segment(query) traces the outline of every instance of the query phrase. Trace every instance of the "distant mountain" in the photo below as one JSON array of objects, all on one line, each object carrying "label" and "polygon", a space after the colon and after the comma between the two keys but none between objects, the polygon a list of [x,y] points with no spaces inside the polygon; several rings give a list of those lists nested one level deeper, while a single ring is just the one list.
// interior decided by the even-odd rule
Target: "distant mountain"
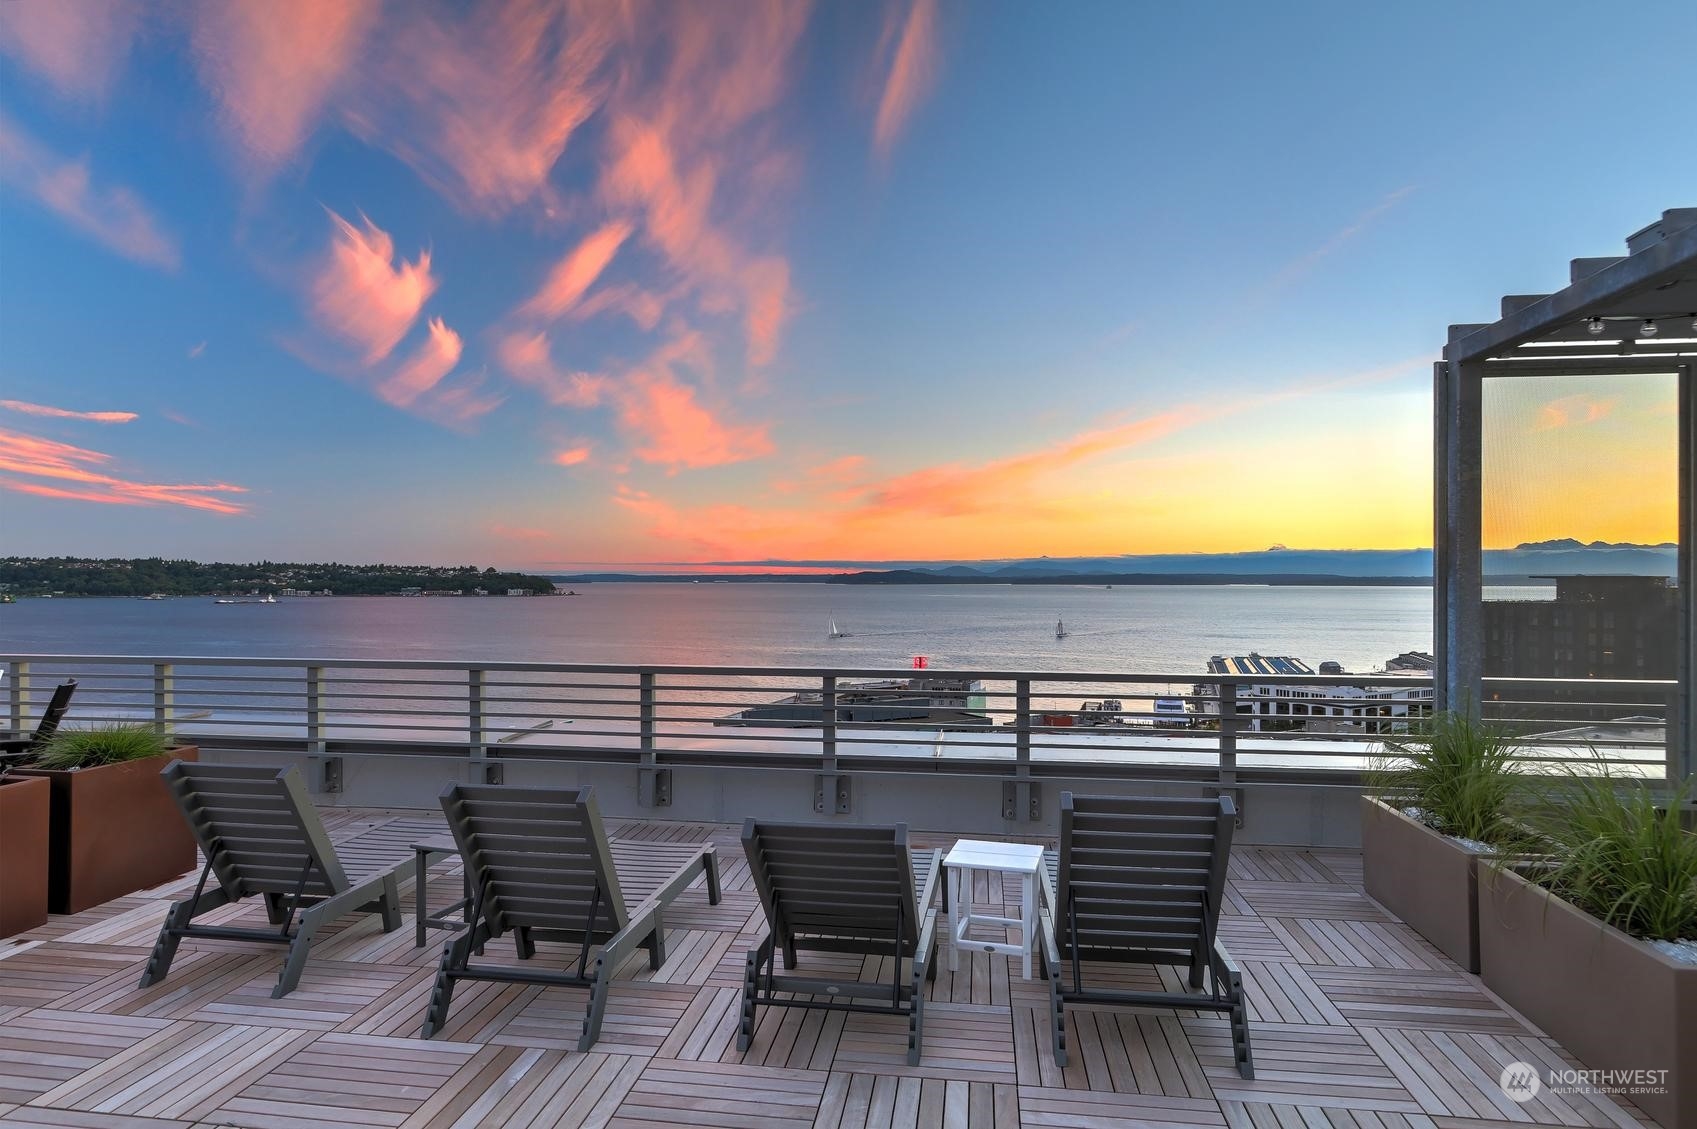
[{"label": "distant mountain", "polygon": [[[740,574],[734,580],[833,581],[855,583],[1026,583],[1045,580],[1064,583],[1291,582],[1303,576],[1308,582],[1429,579],[1434,573],[1431,549],[1371,550],[1303,550],[1276,545],[1266,550],[1237,553],[1139,554],[1098,557],[1051,557],[979,561],[805,561],[713,562],[720,565],[833,568],[845,570],[839,575]],[[1677,547],[1672,544],[1644,545],[1580,541],[1565,538],[1483,551],[1483,573],[1501,579],[1575,574],[1675,576],[1677,569]],[[563,579],[694,579],[703,574],[579,574]]]}]

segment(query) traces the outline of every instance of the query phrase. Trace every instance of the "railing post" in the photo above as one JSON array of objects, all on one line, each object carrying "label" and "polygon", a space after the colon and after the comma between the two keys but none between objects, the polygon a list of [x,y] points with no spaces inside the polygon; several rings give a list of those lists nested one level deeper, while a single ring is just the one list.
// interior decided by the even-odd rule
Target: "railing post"
[{"label": "railing post", "polygon": [[1244,808],[1244,798],[1237,786],[1236,770],[1237,766],[1238,706],[1237,692],[1238,686],[1235,680],[1219,683],[1218,690],[1221,713],[1218,776],[1219,791],[1232,793],[1237,813],[1237,825],[1242,827]]},{"label": "railing post", "polygon": [[174,666],[170,663],[154,663],[153,668],[153,717],[155,726],[163,732],[167,732],[175,716],[174,690]]},{"label": "railing post", "polygon": [[324,793],[339,793],[342,789],[342,758],[327,755],[326,724],[326,708],[324,700],[324,667],[308,666],[305,673],[306,685],[306,742],[311,770],[310,785],[312,791]]},{"label": "railing post", "polygon": [[837,762],[837,739],[838,717],[836,675],[823,675],[821,685],[821,771],[816,777],[814,801],[814,811],[819,814],[849,814],[852,808],[851,784],[847,775],[839,772]]},{"label": "railing post", "polygon": [[655,672],[643,671],[638,674],[638,742],[640,763],[638,785],[638,803],[644,807],[668,807],[672,801],[671,769],[658,767],[656,743],[657,701]]},{"label": "railing post", "polygon": [[490,745],[485,695],[487,672],[482,668],[468,668],[467,695],[468,750],[472,779],[483,784],[497,785],[504,782],[503,766],[497,761],[491,761],[488,755]]},{"label": "railing post", "polygon": [[1006,821],[1026,820],[1039,821],[1042,815],[1040,786],[1031,780],[1031,687],[1029,678],[1017,678],[1015,682],[1015,766],[1014,779],[1003,784],[1002,818]]},{"label": "railing post", "polygon": [[22,736],[28,721],[27,712],[31,673],[28,661],[18,660],[11,664],[10,677],[8,685],[8,717],[9,729],[16,735]]}]

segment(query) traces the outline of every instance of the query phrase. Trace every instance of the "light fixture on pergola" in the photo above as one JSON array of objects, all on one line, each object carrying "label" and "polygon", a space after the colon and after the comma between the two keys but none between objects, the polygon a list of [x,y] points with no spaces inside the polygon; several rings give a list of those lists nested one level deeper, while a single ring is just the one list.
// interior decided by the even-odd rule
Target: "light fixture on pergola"
[{"label": "light fixture on pergola", "polygon": [[1504,296],[1499,319],[1493,323],[1452,325],[1442,359],[1435,367],[1435,628],[1437,699],[1442,706],[1477,709],[1483,698],[1482,537],[1483,381],[1495,377],[1676,375],[1678,386],[1678,582],[1681,625],[1676,663],[1678,693],[1669,704],[1667,735],[1669,776],[1697,771],[1691,746],[1697,741],[1697,698],[1692,685],[1697,666],[1697,591],[1693,570],[1693,539],[1697,450],[1694,445],[1694,370],[1697,366],[1697,208],[1677,208],[1628,238],[1625,256],[1572,260],[1569,286],[1550,294]]}]

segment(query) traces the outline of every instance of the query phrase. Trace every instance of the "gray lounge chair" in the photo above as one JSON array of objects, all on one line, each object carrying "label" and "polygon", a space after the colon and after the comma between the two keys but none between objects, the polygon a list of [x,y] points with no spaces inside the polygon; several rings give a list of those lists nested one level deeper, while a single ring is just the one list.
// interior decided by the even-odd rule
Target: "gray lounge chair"
[{"label": "gray lounge chair", "polygon": [[[1067,1063],[1064,1005],[1069,1001],[1216,1011],[1229,1014],[1234,1062],[1243,1078],[1254,1078],[1245,1001],[1239,970],[1216,936],[1235,821],[1235,808],[1228,794],[1213,798],[1157,798],[1079,797],[1062,792],[1059,852],[1047,853],[1046,901],[1041,930],[1045,971],[1050,985],[1054,1058],[1058,1067]],[[1139,992],[1085,988],[1084,962],[1187,965],[1190,992]]]},{"label": "gray lounge chair", "polygon": [[[565,790],[453,784],[440,799],[470,882],[469,927],[446,943],[421,1034],[428,1039],[445,1027],[455,983],[463,979],[589,988],[590,995],[578,1043],[579,1051],[588,1051],[599,1038],[612,977],[624,960],[638,948],[647,948],[652,969],[664,963],[664,909],[699,877],[704,877],[710,904],[721,901],[717,857],[711,844],[608,843],[592,788]],[[575,972],[551,972],[507,965],[470,964],[470,957],[510,930],[521,961],[534,957],[536,939],[573,943],[580,948]],[[634,908],[627,908],[626,889],[631,891]]]},{"label": "gray lounge chair", "polygon": [[[758,1005],[908,1016],[908,1064],[918,1065],[922,1048],[925,982],[935,978],[936,908],[932,903],[941,864],[940,850],[909,854],[906,826],[862,827],[746,822],[741,839],[770,929],[765,939],[747,954],[738,1046],[744,1052],[752,1046]],[[786,970],[796,967],[798,950],[893,958],[889,983],[776,976],[775,953],[782,948]],[[902,960],[911,960],[911,976],[902,980]],[[856,1000],[883,1000],[879,1005]]]},{"label": "gray lounge chair", "polygon": [[[397,885],[414,872],[410,853],[349,874],[341,863],[297,769],[224,765],[175,761],[161,772],[207,859],[192,897],[175,905],[167,916],[140,983],[145,989],[166,977],[183,936],[286,944],[289,948],[272,998],[283,997],[297,987],[314,937],[321,926],[352,912],[379,912],[385,932],[397,929],[403,924]],[[263,898],[273,930],[193,924],[193,918],[256,893]],[[208,876],[217,876],[217,889],[206,891]]]},{"label": "gray lounge chair", "polygon": [[23,764],[33,760],[43,746],[56,732],[63,718],[68,711],[71,699],[79,684],[73,679],[57,685],[34,731],[28,737],[14,737],[0,740],[0,763]]}]

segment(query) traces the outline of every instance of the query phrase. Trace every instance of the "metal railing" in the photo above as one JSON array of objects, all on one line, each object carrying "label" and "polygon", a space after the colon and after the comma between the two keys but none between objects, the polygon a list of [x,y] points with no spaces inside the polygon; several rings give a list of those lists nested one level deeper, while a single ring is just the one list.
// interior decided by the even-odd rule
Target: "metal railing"
[{"label": "metal railing", "polygon": [[[1194,778],[1226,787],[1261,781],[1352,782],[1391,736],[1430,709],[1431,679],[1398,675],[1269,676],[980,670],[917,670],[126,656],[2,655],[10,728],[25,731],[63,677],[80,680],[67,724],[123,719],[153,722],[206,746],[236,750],[287,750],[327,759],[354,756],[464,757],[495,781],[506,763],[543,758],[632,764],[641,768],[644,803],[665,804],[672,765],[711,764],[807,769],[820,777],[819,805],[846,804],[834,791],[846,771],[921,771],[1003,776],[1017,805],[1028,782],[1043,776]],[[1634,772],[1662,777],[1673,762],[1668,718],[1677,685],[1668,681],[1614,682],[1490,679],[1485,714],[1514,731],[1526,761],[1569,759],[1599,751]]]}]

